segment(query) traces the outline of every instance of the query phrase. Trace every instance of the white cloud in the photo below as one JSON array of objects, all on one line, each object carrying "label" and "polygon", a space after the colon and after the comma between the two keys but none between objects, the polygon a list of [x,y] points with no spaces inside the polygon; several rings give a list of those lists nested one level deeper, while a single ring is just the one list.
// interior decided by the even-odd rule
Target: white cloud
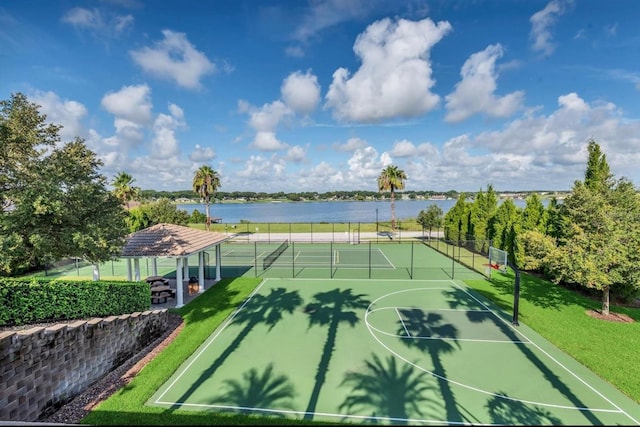
[{"label": "white cloud", "polygon": [[417,149],[413,143],[405,139],[403,140],[394,142],[392,150],[389,154],[394,157],[404,158],[413,156],[417,154]]},{"label": "white cloud", "polygon": [[94,36],[98,36],[110,38],[119,36],[133,26],[134,18],[130,15],[119,15],[111,13],[104,13],[96,8],[91,10],[80,7],[74,7],[66,12],[62,17],[62,21],[71,25],[79,29],[90,31]]},{"label": "white cloud", "polygon": [[289,146],[277,138],[275,132],[265,131],[260,131],[256,133],[256,134],[254,139],[251,144],[252,147],[257,149],[261,151],[277,151],[288,148]]},{"label": "white cloud", "polygon": [[352,77],[347,69],[340,68],[334,72],[333,79],[326,97],[325,107],[333,109],[333,116],[339,120],[361,122],[377,122],[387,119],[416,116],[436,108],[440,100],[439,96],[429,91],[436,82],[433,78],[429,54],[430,49],[452,30],[448,22],[435,23],[428,18],[420,21],[412,21],[401,19],[395,21],[385,18],[368,26],[364,33],[358,36],[354,45],[354,51],[363,63]]},{"label": "white cloud", "polygon": [[117,92],[111,92],[104,96],[101,101],[101,105],[118,119],[122,119],[126,120],[132,124],[140,126],[150,124],[152,116],[151,89],[145,84],[142,85],[124,86]]},{"label": "white cloud", "polygon": [[338,151],[352,152],[358,149],[366,148],[367,142],[359,138],[355,137],[354,138],[350,138],[343,144],[338,143],[334,144],[334,148]]},{"label": "white cloud", "polygon": [[475,114],[484,114],[491,117],[505,118],[511,115],[523,106],[524,95],[523,91],[516,91],[501,97],[495,95],[498,75],[496,71],[496,62],[503,54],[503,47],[499,44],[488,46],[485,50],[472,54],[465,62],[460,73],[462,80],[456,84],[454,91],[445,97],[447,112],[445,122],[460,122]]},{"label": "white cloud", "polygon": [[216,71],[216,66],[207,58],[205,54],[197,50],[189,41],[184,33],[180,33],[169,30],[162,30],[163,40],[156,42],[155,47],[144,47],[138,50],[133,50],[129,52],[133,59],[143,70],[159,77],[174,80],[179,86],[191,89],[201,88],[201,79],[206,75]]},{"label": "white cloud", "polygon": [[306,154],[306,149],[300,146],[296,145],[297,146],[292,147],[287,150],[286,160],[298,163],[304,160],[305,160]]},{"label": "white cloud", "polygon": [[295,112],[301,114],[309,114],[315,110],[320,100],[320,86],[317,77],[308,70],[304,75],[300,71],[296,71],[288,76],[283,82],[281,89],[281,97],[285,104]]},{"label": "white cloud", "polygon": [[210,147],[204,147],[198,144],[196,144],[192,152],[189,156],[189,160],[195,163],[206,163],[215,158],[216,154],[214,150]]},{"label": "white cloud", "polygon": [[171,104],[170,107],[171,115],[159,113],[154,122],[153,128],[154,136],[151,143],[150,157],[157,159],[166,159],[174,157],[178,157],[180,153],[179,144],[175,134],[177,129],[185,126],[183,119],[184,115],[182,111],[178,106]]},{"label": "white cloud", "polygon": [[384,157],[378,157],[377,151],[372,147],[364,147],[366,148],[356,150],[348,161],[348,179],[360,185],[378,177],[381,171],[385,166],[384,162]]},{"label": "white cloud", "polygon": [[549,56],[555,49],[555,47],[552,41],[553,37],[551,32],[551,28],[555,23],[558,17],[565,13],[568,7],[572,5],[572,0],[552,0],[541,10],[532,15],[530,19],[532,26],[530,33],[530,37],[533,41],[533,49]]},{"label": "white cloud", "polygon": [[31,101],[40,106],[40,111],[47,116],[47,121],[62,126],[59,132],[62,142],[66,142],[72,140],[76,137],[85,138],[85,131],[82,122],[83,118],[87,115],[87,110],[84,105],[76,101],[70,100],[61,100],[57,94],[51,91],[45,92],[38,91],[30,97]]}]

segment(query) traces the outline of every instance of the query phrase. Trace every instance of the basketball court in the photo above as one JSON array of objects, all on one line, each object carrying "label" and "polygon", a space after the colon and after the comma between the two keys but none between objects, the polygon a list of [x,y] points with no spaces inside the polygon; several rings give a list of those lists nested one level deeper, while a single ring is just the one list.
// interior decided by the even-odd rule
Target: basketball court
[{"label": "basketball court", "polygon": [[148,405],[194,411],[228,411],[307,420],[372,424],[577,425],[638,425],[640,418],[638,405],[524,325],[513,326],[511,316],[457,280],[317,279],[265,278],[257,288],[149,400]]}]

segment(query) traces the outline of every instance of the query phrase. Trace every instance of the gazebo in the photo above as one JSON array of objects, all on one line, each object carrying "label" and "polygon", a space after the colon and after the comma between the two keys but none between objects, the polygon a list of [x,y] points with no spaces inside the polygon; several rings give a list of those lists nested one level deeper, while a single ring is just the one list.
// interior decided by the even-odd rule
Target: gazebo
[{"label": "gazebo", "polygon": [[[188,257],[194,254],[198,254],[198,283],[199,293],[204,292],[204,273],[205,251],[215,247],[216,281],[221,280],[221,259],[220,244],[234,237],[217,232],[210,232],[173,224],[161,223],[128,235],[120,257],[127,259],[127,280],[142,280],[140,276],[140,258],[152,258],[152,275],[157,275],[157,258],[176,258],[176,308],[183,307],[183,280],[189,277]],[[133,259],[133,270],[131,265]]]}]

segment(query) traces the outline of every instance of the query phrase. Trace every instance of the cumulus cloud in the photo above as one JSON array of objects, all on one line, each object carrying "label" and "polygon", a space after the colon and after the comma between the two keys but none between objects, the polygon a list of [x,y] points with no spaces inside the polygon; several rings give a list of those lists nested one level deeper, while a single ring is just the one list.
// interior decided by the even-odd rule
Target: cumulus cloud
[{"label": "cumulus cloud", "polygon": [[291,147],[287,150],[286,159],[286,160],[298,163],[303,161],[305,159],[306,155],[306,149],[300,146],[296,145],[297,146]]},{"label": "cumulus cloud", "polygon": [[101,100],[101,104],[104,109],[118,118],[140,126],[148,124],[151,120],[152,116],[151,89],[145,84],[141,85],[123,86],[119,91],[106,94]]},{"label": "cumulus cloud", "polygon": [[349,168],[348,173],[348,179],[360,184],[367,182],[378,177],[381,171],[385,166],[385,157],[388,153],[383,153],[383,156],[379,157],[376,149],[370,146],[362,149],[357,149],[349,159],[347,163]]},{"label": "cumulus cloud", "polygon": [[320,100],[320,86],[317,77],[308,70],[304,75],[300,71],[296,71],[288,76],[283,82],[281,89],[281,95],[282,99],[287,106],[296,113],[303,114],[309,114],[315,110]]},{"label": "cumulus cloud", "polygon": [[572,0],[552,0],[541,10],[532,15],[530,19],[531,25],[530,38],[533,42],[532,49],[539,52],[549,56],[555,50],[555,46],[552,41],[553,38],[551,28],[555,23],[558,17],[564,14],[572,4]]},{"label": "cumulus cloud", "polygon": [[197,50],[190,42],[184,33],[180,33],[169,30],[162,30],[163,40],[156,42],[154,47],[145,47],[129,52],[134,61],[145,71],[153,75],[175,81],[179,86],[190,89],[197,89],[201,87],[201,78],[216,71],[216,65],[209,60],[205,54]]},{"label": "cumulus cloud", "polygon": [[503,56],[503,47],[499,44],[488,46],[485,50],[472,54],[465,62],[460,73],[462,80],[456,84],[454,91],[445,97],[447,113],[444,121],[451,122],[460,122],[475,114],[484,114],[491,117],[505,118],[511,115],[523,106],[524,98],[524,92],[518,91],[499,97],[495,95],[498,75],[496,68],[496,61]]},{"label": "cumulus cloud", "polygon": [[189,160],[195,163],[206,163],[215,158],[216,154],[214,150],[210,147],[204,147],[198,144],[196,144],[192,152],[189,156]]},{"label": "cumulus cloud", "polygon": [[110,38],[119,36],[124,33],[133,26],[134,19],[132,15],[120,15],[112,13],[106,13],[96,8],[92,10],[80,7],[74,7],[66,12],[62,18],[62,22],[69,24],[79,29],[89,31],[95,36]]},{"label": "cumulus cloud", "polygon": [[338,143],[334,144],[334,148],[338,151],[351,152],[355,151],[355,150],[364,148],[367,146],[367,142],[359,138],[355,137],[354,138],[350,138],[343,144]]},{"label": "cumulus cloud", "polygon": [[85,131],[82,122],[83,118],[87,115],[87,110],[84,105],[76,101],[70,100],[62,100],[56,93],[49,91],[45,92],[39,91],[29,98],[36,104],[40,106],[40,111],[47,116],[47,121],[62,126],[59,132],[62,142],[73,140],[76,137],[85,138]]},{"label": "cumulus cloud", "polygon": [[430,49],[444,37],[452,28],[448,22],[443,21],[436,24],[427,18],[420,21],[396,20],[385,18],[370,25],[363,33],[358,36],[354,45],[354,51],[363,64],[352,76],[346,68],[340,68],[334,72],[333,79],[326,97],[325,107],[333,110],[334,117],[339,120],[369,123],[400,117],[413,117],[429,111],[437,107],[440,97],[430,90],[435,83],[429,58]]},{"label": "cumulus cloud", "polygon": [[185,124],[183,120],[184,115],[183,112],[177,105],[171,104],[169,107],[170,115],[160,113],[156,118],[153,125],[153,130],[154,136],[151,143],[150,157],[157,159],[165,159],[178,156],[180,152],[179,147],[179,142],[175,134],[177,129],[183,127]]}]

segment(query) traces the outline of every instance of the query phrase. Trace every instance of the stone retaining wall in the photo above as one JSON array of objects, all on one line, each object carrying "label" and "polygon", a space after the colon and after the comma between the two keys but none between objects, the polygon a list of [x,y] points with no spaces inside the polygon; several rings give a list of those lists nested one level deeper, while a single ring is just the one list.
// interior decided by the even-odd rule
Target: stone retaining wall
[{"label": "stone retaining wall", "polygon": [[36,421],[51,414],[162,335],[168,329],[168,311],[164,309],[80,321],[48,327],[36,327],[25,330],[0,332],[0,421]]}]

